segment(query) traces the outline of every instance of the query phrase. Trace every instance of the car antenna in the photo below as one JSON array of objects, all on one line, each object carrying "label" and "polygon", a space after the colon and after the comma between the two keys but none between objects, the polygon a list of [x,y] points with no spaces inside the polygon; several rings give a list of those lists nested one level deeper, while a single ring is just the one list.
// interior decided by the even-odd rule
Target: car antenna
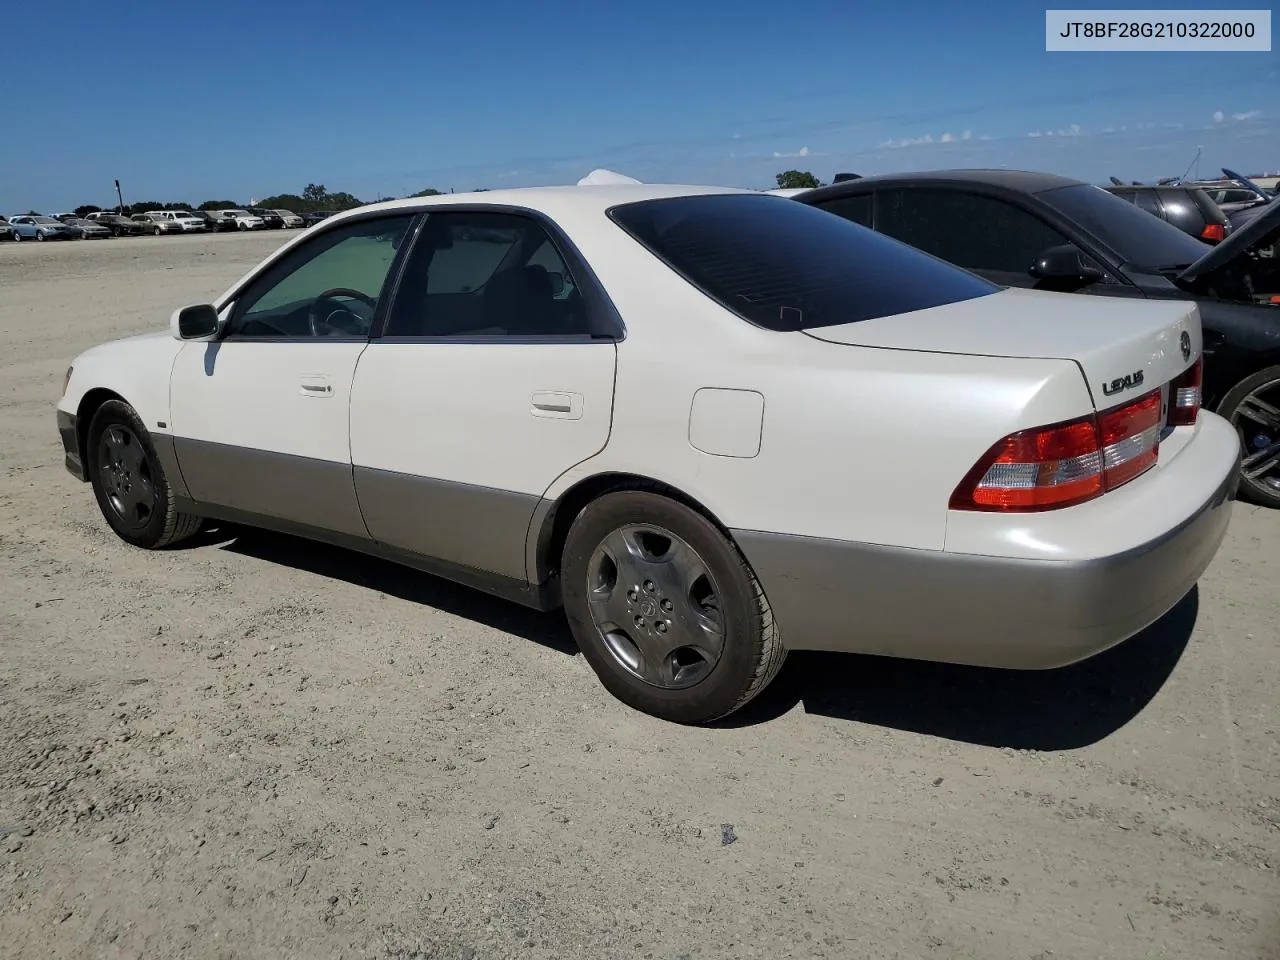
[{"label": "car antenna", "polygon": [[1122,181],[1118,178],[1114,176],[1110,176],[1110,180],[1113,185],[1124,185]]}]

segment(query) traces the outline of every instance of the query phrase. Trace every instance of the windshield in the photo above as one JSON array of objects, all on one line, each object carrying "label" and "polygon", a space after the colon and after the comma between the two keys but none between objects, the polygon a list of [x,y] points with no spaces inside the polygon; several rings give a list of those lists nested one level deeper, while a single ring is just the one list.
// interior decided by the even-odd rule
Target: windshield
[{"label": "windshield", "polygon": [[1077,222],[1111,248],[1126,262],[1143,267],[1165,269],[1190,265],[1208,252],[1209,246],[1162,219],[1097,186],[1084,183],[1047,190],[1036,194],[1039,198]]},{"label": "windshield", "polygon": [[811,206],[776,197],[756,194],[717,194],[642,201],[611,208],[611,218],[688,281],[728,309],[756,325],[778,331],[795,331],[875,319],[977,298],[1000,291],[1000,287],[891,238]]},{"label": "windshield", "polygon": [[291,217],[295,215],[290,211],[277,209],[272,212],[282,217]]},{"label": "windshield", "polygon": [[59,224],[61,221],[45,216],[36,216],[31,218],[35,223],[48,224]]}]

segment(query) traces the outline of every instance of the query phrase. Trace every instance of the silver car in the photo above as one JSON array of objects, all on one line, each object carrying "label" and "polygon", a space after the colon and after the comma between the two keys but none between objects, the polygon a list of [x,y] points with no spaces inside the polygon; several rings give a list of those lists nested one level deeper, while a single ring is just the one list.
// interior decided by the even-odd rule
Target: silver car
[{"label": "silver car", "polygon": [[103,225],[84,218],[71,217],[61,221],[71,229],[78,239],[106,239],[112,236],[111,230]]}]

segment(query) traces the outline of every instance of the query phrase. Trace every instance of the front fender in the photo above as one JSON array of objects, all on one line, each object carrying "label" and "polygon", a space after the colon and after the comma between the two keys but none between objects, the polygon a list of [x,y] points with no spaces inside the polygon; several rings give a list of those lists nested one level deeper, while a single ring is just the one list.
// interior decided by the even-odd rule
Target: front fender
[{"label": "front fender", "polygon": [[[57,404],[59,412],[82,419],[107,395],[116,395],[134,407],[149,432],[167,432],[170,415],[169,387],[173,363],[185,344],[166,331],[121,339],[92,348],[75,357],[67,387]],[[79,429],[83,431],[88,423],[80,422]]]}]

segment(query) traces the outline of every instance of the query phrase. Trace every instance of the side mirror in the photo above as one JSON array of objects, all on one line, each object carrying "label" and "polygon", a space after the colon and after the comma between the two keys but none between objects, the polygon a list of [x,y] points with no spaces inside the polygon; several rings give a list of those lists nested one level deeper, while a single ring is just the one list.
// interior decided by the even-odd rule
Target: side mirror
[{"label": "side mirror", "polygon": [[563,273],[557,272],[548,272],[548,276],[553,292],[553,297],[558,297],[565,291],[565,279]]},{"label": "side mirror", "polygon": [[184,340],[201,340],[211,338],[219,332],[221,321],[216,308],[210,304],[199,304],[185,307],[175,311],[171,320],[171,326],[177,338]]},{"label": "side mirror", "polygon": [[1087,258],[1082,250],[1073,244],[1069,243],[1048,248],[1041,252],[1028,270],[1029,274],[1035,279],[1084,285],[1101,280],[1104,276],[1103,272]]}]

